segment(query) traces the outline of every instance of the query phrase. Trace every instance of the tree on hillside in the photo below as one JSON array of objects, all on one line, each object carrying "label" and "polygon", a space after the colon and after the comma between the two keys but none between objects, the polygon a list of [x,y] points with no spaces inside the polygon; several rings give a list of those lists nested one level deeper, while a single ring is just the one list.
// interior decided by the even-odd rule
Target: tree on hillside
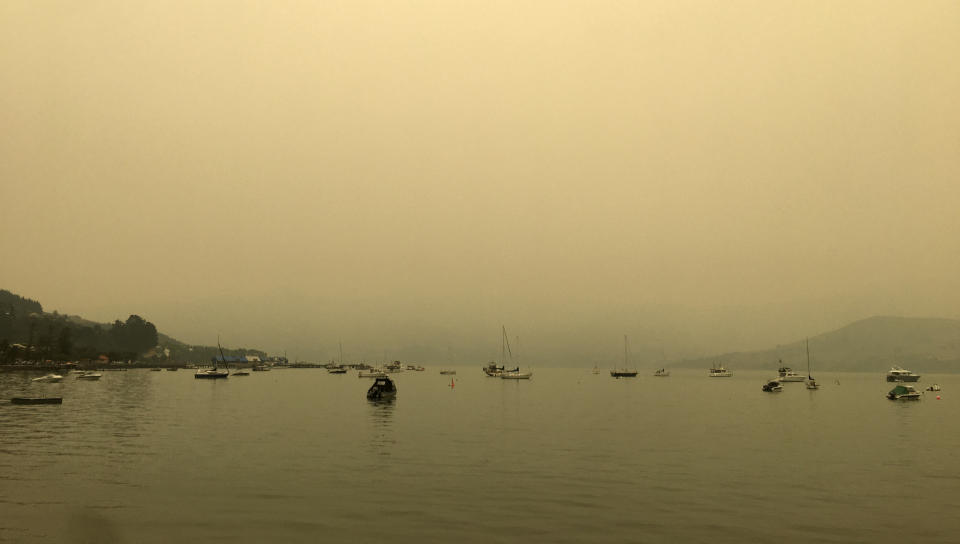
[{"label": "tree on hillside", "polygon": [[57,353],[59,358],[66,359],[71,359],[73,354],[73,345],[71,328],[65,325],[60,331],[57,342]]},{"label": "tree on hillside", "polygon": [[137,315],[130,315],[125,324],[128,346],[135,352],[142,353],[156,346],[158,342],[158,334],[155,326]]}]

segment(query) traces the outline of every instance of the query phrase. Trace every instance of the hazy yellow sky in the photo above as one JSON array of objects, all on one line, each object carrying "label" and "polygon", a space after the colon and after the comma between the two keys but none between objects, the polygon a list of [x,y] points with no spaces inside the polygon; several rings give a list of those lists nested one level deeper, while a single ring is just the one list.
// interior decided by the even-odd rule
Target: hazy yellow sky
[{"label": "hazy yellow sky", "polygon": [[354,357],[411,356],[485,360],[499,351],[499,324],[520,337],[530,364],[590,364],[617,356],[625,333],[641,357],[697,355],[791,341],[876,314],[960,317],[960,1],[544,2],[242,2],[12,1],[0,2],[0,287],[41,301],[46,308],[106,321],[136,312],[186,342],[255,346],[304,358],[330,357],[341,337]]}]

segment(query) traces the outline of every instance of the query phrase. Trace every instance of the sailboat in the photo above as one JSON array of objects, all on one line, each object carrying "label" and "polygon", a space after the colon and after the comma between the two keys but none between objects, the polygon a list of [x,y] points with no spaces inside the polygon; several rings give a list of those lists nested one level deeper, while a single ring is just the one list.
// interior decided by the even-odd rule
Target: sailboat
[{"label": "sailboat", "polygon": [[616,368],[610,371],[611,376],[615,378],[628,377],[636,377],[639,372],[635,369],[631,370],[627,368],[628,360],[628,340],[626,335],[624,335],[624,368],[618,370]]},{"label": "sailboat", "polygon": [[328,374],[347,374],[347,369],[343,366],[342,359],[342,341],[338,342],[339,350],[339,359],[337,365],[328,369]]},{"label": "sailboat", "polygon": [[810,368],[809,340],[808,338],[806,341],[806,350],[808,370],[808,377],[805,382],[807,390],[815,390],[819,388],[819,386],[812,376]]},{"label": "sailboat", "polygon": [[[195,375],[195,379],[215,379],[226,378],[230,375],[227,370],[219,370],[217,367],[217,360],[214,356],[214,363],[212,369],[198,369]],[[219,336],[218,338],[218,347],[220,354],[220,358],[226,365],[226,361],[220,343]]]},{"label": "sailboat", "polygon": [[515,365],[512,351],[511,351],[508,338],[505,330],[505,326],[502,326],[501,364],[503,369],[500,373],[499,377],[503,379],[514,379],[512,380],[529,379],[533,376],[531,371],[521,372],[518,364],[513,370],[506,370],[506,356],[508,355],[511,362],[511,366]]}]

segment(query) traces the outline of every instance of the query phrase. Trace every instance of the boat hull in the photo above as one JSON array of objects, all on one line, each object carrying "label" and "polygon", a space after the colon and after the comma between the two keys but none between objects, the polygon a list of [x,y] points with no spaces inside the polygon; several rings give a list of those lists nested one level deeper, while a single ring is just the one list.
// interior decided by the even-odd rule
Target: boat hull
[{"label": "boat hull", "polygon": [[204,371],[195,373],[195,379],[226,379],[229,374],[225,372],[211,371]]},{"label": "boat hull", "polygon": [[920,400],[921,396],[919,393],[913,394],[912,392],[911,394],[897,395],[888,395],[889,400]]},{"label": "boat hull", "polygon": [[892,376],[888,375],[885,380],[888,382],[916,382],[920,379],[920,375],[908,375]]},{"label": "boat hull", "polygon": [[20,404],[24,405],[29,404],[62,404],[62,397],[15,397],[11,399],[11,404]]}]

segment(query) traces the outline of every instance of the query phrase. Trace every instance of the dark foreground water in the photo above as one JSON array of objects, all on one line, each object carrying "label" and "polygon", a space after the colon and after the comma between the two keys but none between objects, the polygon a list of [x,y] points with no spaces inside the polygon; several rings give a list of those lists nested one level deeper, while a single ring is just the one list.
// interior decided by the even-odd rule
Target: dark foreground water
[{"label": "dark foreground water", "polygon": [[[531,382],[486,378],[478,366],[459,368],[455,387],[435,369],[396,375],[400,394],[393,404],[371,404],[364,397],[370,380],[313,369],[286,369],[217,381],[195,380],[191,372],[108,371],[99,382],[79,381],[68,375],[61,384],[30,384],[31,373],[0,373],[0,542],[181,542],[776,542],[957,542],[960,538],[960,415],[953,392],[960,392],[960,376],[927,376],[917,385],[942,384],[942,400],[927,392],[919,403],[888,402],[882,368],[875,374],[817,374],[824,388],[810,393],[801,383],[787,384],[782,394],[761,393],[760,386],[769,373],[736,371],[730,379],[708,378],[704,372],[676,372],[669,378],[614,379],[582,369],[537,369]],[[6,401],[25,392],[63,396],[63,406],[14,406]]]}]

